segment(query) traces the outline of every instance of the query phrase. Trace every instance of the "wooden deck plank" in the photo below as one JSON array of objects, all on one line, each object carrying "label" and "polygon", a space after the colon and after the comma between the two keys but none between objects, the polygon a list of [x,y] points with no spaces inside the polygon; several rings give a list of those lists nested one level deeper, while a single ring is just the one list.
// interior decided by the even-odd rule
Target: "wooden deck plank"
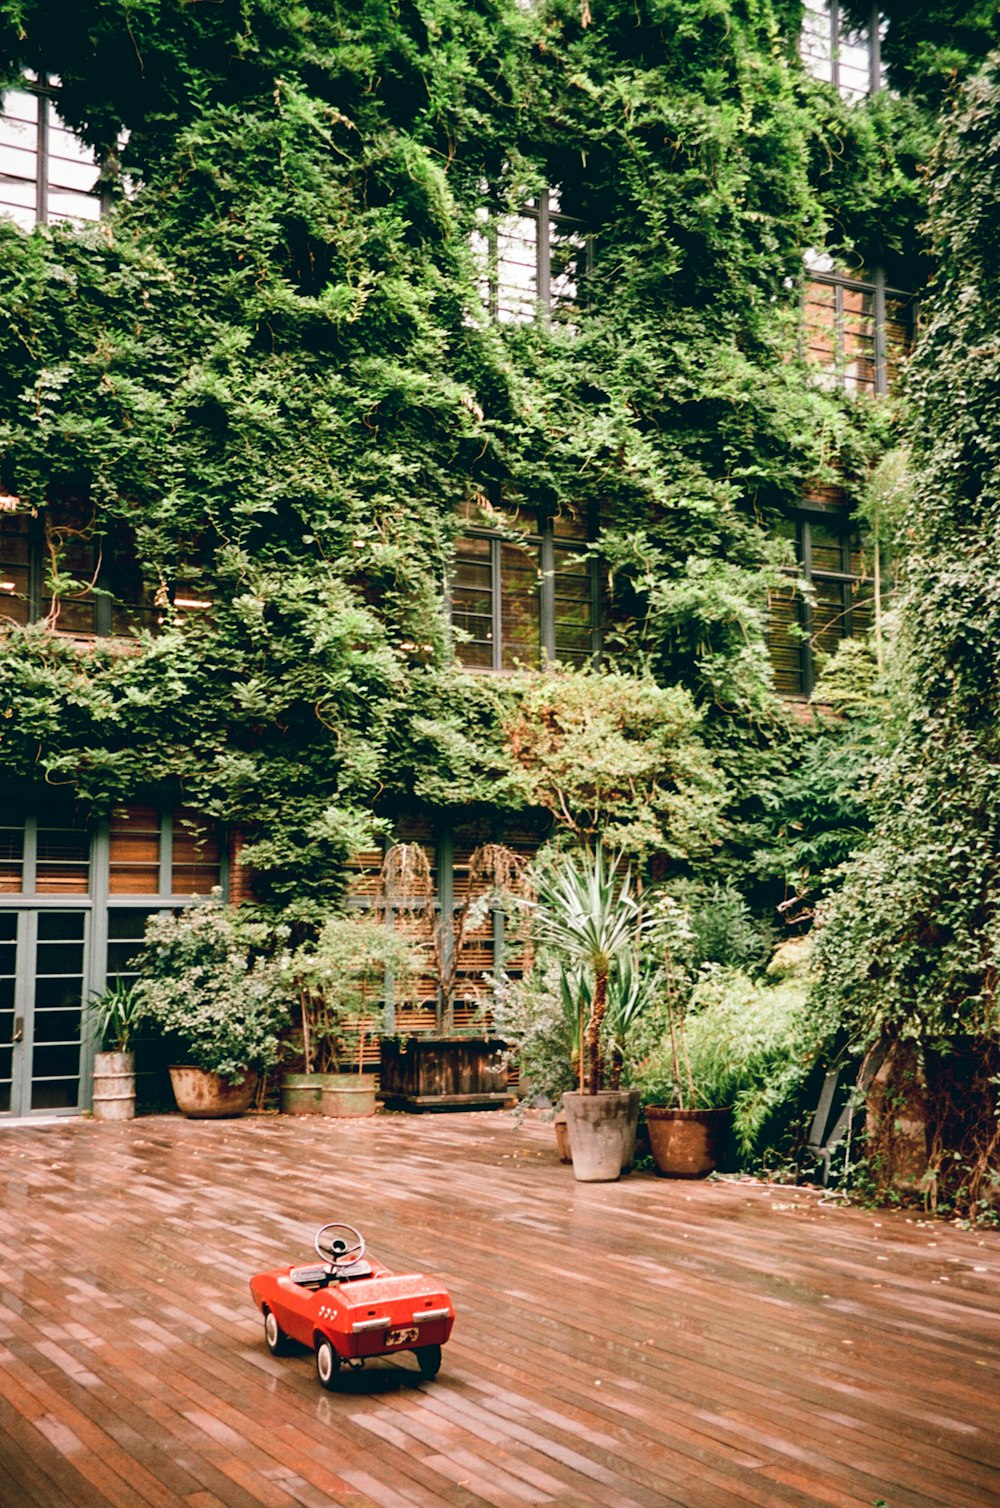
[{"label": "wooden deck plank", "polygon": [[[414,1117],[383,1114],[362,1123],[259,1116],[215,1124],[162,1116],[109,1127],[84,1120],[0,1128],[0,1501],[4,1508],[172,1508],[514,1508],[553,1504],[574,1508],[867,1508],[881,1497],[892,1508],[975,1508],[1000,1499],[1000,1400],[991,1384],[1000,1365],[1000,1235],[843,1207],[814,1192],[730,1181],[686,1185],[639,1174],[612,1185],[579,1185],[556,1159],[551,1129],[496,1114]],[[357,1223],[391,1267],[436,1272],[450,1287],[459,1316],[440,1379],[425,1385],[407,1359],[344,1375],[332,1394],[317,1388],[310,1356],[269,1357],[246,1286],[252,1272],[307,1257],[314,1228],[333,1217]]]}]

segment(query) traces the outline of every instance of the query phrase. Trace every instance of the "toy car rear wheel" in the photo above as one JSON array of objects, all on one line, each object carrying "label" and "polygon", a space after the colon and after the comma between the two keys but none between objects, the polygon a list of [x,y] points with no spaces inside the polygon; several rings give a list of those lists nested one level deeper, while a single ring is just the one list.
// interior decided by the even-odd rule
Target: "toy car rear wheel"
[{"label": "toy car rear wheel", "polygon": [[273,1312],[269,1310],[264,1310],[264,1332],[265,1342],[270,1353],[276,1356],[282,1356],[287,1354],[289,1349],[289,1339],[281,1328]]},{"label": "toy car rear wheel", "polygon": [[334,1387],[340,1364],[340,1359],[331,1342],[325,1337],[321,1337],[316,1347],[316,1367],[318,1380],[323,1388],[329,1390]]},{"label": "toy car rear wheel", "polygon": [[421,1376],[428,1380],[433,1379],[439,1372],[442,1360],[442,1349],[440,1345],[429,1345],[416,1348],[414,1353],[418,1362]]}]

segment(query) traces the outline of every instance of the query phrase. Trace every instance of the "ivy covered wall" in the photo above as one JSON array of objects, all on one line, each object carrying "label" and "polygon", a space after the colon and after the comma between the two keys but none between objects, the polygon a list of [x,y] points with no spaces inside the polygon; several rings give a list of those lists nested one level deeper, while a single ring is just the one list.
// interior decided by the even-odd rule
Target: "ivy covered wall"
[{"label": "ivy covered wall", "polygon": [[[831,244],[923,269],[927,253],[912,236],[923,188],[914,169],[932,117],[926,107],[879,100],[852,108],[803,74],[796,52],[801,6],[764,0],[646,0],[645,4],[363,3],[349,9],[286,3],[0,3],[0,59],[9,81],[27,67],[59,75],[63,118],[106,158],[112,213],[93,231],[0,229],[0,485],[28,511],[65,496],[80,500],[97,542],[129,529],[161,621],[156,631],[82,647],[36,626],[5,629],[0,665],[0,764],[7,778],[68,786],[97,811],[122,798],[179,788],[186,803],[248,829],[258,895],[310,915],[323,910],[343,882],[343,859],[403,805],[509,811],[549,804],[538,774],[552,729],[532,675],[492,680],[456,668],[443,588],[462,508],[596,511],[613,613],[603,672],[576,675],[567,701],[611,716],[661,689],[672,709],[644,746],[645,784],[637,789],[625,741],[601,808],[647,855],[660,850],[697,871],[734,873],[767,909],[793,886],[811,887],[858,830],[854,784],[821,756],[809,790],[800,781],[819,731],[798,726],[774,696],[764,631],[779,560],[770,525],[811,484],[841,479],[857,494],[890,435],[891,410],[809,383],[798,351],[803,248]],[[483,314],[470,238],[485,203],[517,206],[545,183],[558,188],[561,209],[593,228],[597,254],[584,305],[570,325],[498,325]],[[54,599],[80,588],[56,547],[47,562]],[[663,814],[696,794],[682,842]]]}]

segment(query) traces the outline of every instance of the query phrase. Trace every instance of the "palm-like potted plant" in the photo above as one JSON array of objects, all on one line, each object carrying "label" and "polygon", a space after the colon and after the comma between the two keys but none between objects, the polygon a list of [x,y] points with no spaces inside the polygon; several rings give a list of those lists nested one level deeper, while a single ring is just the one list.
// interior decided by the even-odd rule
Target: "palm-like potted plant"
[{"label": "palm-like potted plant", "polygon": [[579,1089],[562,1095],[575,1175],[580,1181],[606,1181],[617,1179],[630,1158],[638,1110],[638,1092],[605,1086],[606,1020],[612,971],[624,956],[634,951],[646,926],[645,916],[632,890],[630,870],[622,870],[622,856],[606,856],[600,843],[591,851],[562,855],[541,870],[534,916],[538,942],[556,953],[571,969],[583,970],[588,986],[579,990],[580,1042]]},{"label": "palm-like potted plant", "polygon": [[271,953],[276,940],[272,928],[246,920],[214,896],[176,914],[154,915],[147,924],[144,948],[137,961],[140,976],[134,988],[147,1017],[177,1046],[182,1059],[168,1069],[176,1101],[184,1114],[200,1118],[239,1115],[249,1107],[260,1073],[276,1065],[281,1055],[280,1035],[289,1018],[288,957]]},{"label": "palm-like potted plant", "polygon": [[132,1119],[135,1114],[135,1056],[130,1046],[146,1011],[135,987],[117,979],[116,983],[90,999],[87,1013],[98,1049],[95,1054],[93,1072],[93,1115],[96,1120],[117,1121]]}]

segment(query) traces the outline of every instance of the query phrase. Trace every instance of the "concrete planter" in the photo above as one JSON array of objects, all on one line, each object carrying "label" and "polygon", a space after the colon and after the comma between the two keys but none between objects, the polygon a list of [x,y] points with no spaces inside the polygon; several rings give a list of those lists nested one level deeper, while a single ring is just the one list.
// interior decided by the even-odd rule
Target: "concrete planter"
[{"label": "concrete planter", "polygon": [[182,1114],[191,1118],[225,1118],[239,1116],[250,1107],[257,1084],[257,1073],[249,1071],[235,1083],[228,1083],[217,1074],[207,1070],[187,1065],[170,1065],[169,1070],[171,1084],[178,1107]]},{"label": "concrete planter", "polygon": [[135,1060],[133,1052],[102,1052],[95,1055],[93,1074],[93,1116],[96,1121],[125,1121],[135,1117]]},{"label": "concrete planter", "polygon": [[591,1094],[575,1092],[564,1094],[563,1101],[571,1150],[574,1175],[578,1181],[594,1182],[618,1180],[626,1161],[630,1167],[634,1148],[638,1109],[638,1090],[609,1090]]},{"label": "concrete planter", "polygon": [[340,1076],[340,1083],[326,1085],[322,1091],[321,1111],[324,1116],[335,1118],[359,1118],[371,1116],[376,1112],[376,1091],[374,1083],[364,1075]]},{"label": "concrete planter", "polygon": [[725,1145],[731,1122],[731,1109],[683,1110],[659,1106],[646,1106],[645,1115],[652,1156],[660,1175],[682,1178],[701,1178],[714,1171]]}]

